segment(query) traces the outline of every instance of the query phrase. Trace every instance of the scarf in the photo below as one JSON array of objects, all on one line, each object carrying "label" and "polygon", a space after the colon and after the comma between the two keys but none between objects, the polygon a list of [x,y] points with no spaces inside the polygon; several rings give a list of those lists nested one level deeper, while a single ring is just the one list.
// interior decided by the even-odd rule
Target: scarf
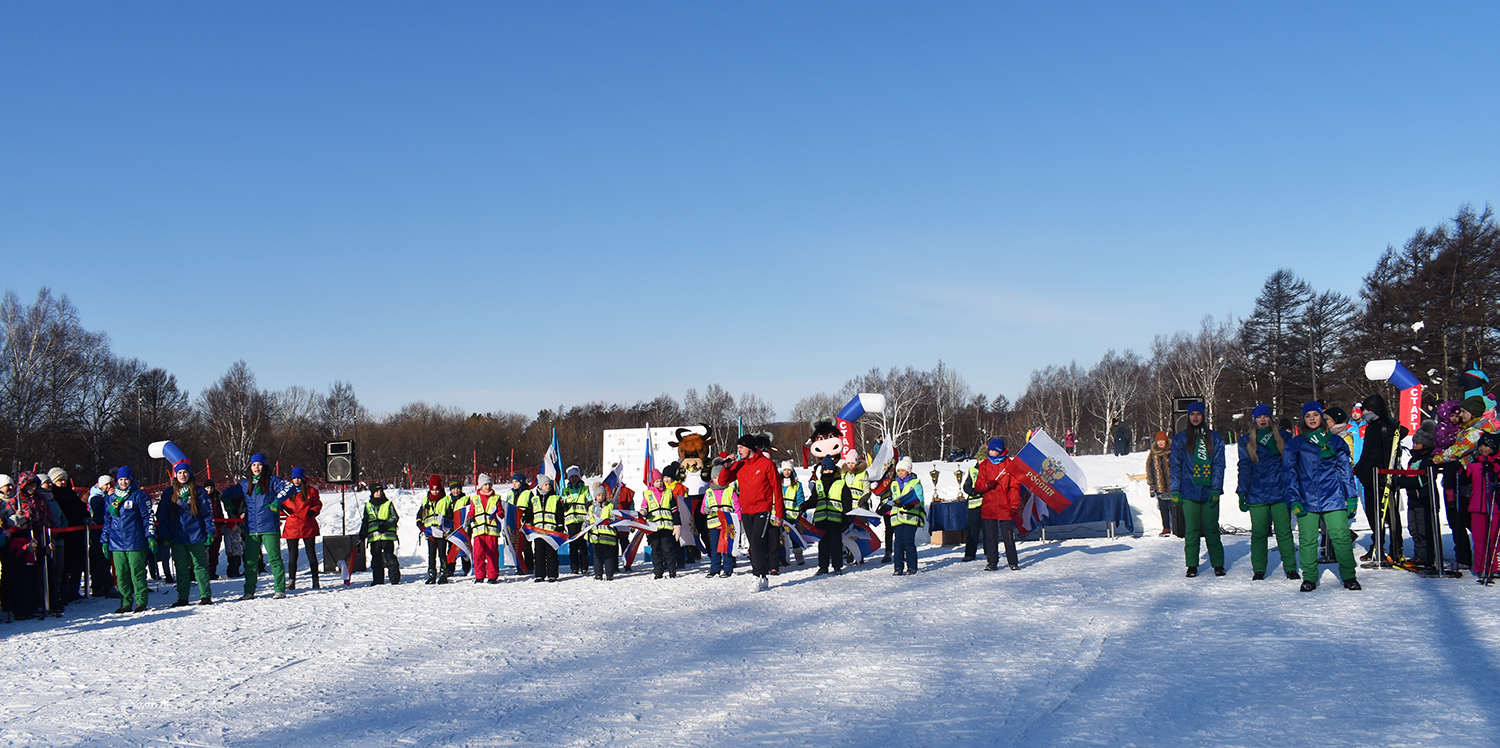
[{"label": "scarf", "polygon": [[1276,446],[1275,433],[1272,427],[1267,427],[1263,429],[1257,429],[1257,435],[1256,440],[1260,448],[1269,449],[1272,455],[1279,455],[1280,453]]},{"label": "scarf", "polygon": [[107,507],[107,511],[114,516],[119,517],[122,505],[129,494],[122,488],[117,487],[114,494],[114,498],[110,501]]},{"label": "scarf", "polygon": [[997,465],[1002,463],[1006,459],[1006,455],[1001,455],[997,457],[991,457],[987,456],[987,459],[993,464]]},{"label": "scarf", "polygon": [[1332,447],[1332,434],[1324,428],[1319,428],[1311,431],[1305,434],[1305,438],[1311,443],[1319,448],[1320,452],[1320,456],[1324,459],[1329,459],[1334,455],[1334,451]]},{"label": "scarf", "polygon": [[1195,439],[1192,467],[1192,481],[1195,486],[1206,487],[1211,484],[1212,472],[1209,451],[1209,437],[1206,429],[1194,429]]}]

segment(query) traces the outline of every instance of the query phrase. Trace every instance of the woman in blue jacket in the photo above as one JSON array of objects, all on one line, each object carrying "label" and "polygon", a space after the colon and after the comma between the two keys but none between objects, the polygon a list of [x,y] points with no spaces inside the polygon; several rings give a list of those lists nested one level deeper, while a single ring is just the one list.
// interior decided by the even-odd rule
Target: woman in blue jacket
[{"label": "woman in blue jacket", "polygon": [[296,491],[295,487],[276,476],[270,474],[266,467],[266,458],[261,452],[251,457],[251,478],[241,481],[240,487],[244,494],[246,539],[244,556],[245,574],[243,601],[255,598],[262,551],[267,559],[274,578],[274,598],[285,598],[285,569],[280,550],[280,511],[282,502]]},{"label": "woman in blue jacket", "polygon": [[193,478],[189,460],[181,460],[174,465],[174,476],[168,488],[164,489],[158,505],[158,518],[162,532],[169,544],[174,564],[178,572],[176,579],[177,599],[170,607],[187,606],[191,584],[190,573],[195,577],[198,587],[200,605],[212,605],[209,571],[206,554],[215,532],[214,517],[207,492],[198,486]]},{"label": "woman in blue jacket", "polygon": [[142,612],[147,609],[147,558],[154,557],[157,547],[153,510],[153,503],[146,493],[133,486],[133,470],[128,466],[117,469],[114,491],[106,497],[105,518],[100,540],[110,552],[122,603],[115,613]]},{"label": "woman in blue jacket", "polygon": [[1169,486],[1173,501],[1181,504],[1184,516],[1187,577],[1196,577],[1200,558],[1200,538],[1206,541],[1210,562],[1217,577],[1225,575],[1224,551],[1219,531],[1219,500],[1222,495],[1225,469],[1225,444],[1223,438],[1206,425],[1204,403],[1197,402],[1188,406],[1188,428],[1172,437],[1169,460]]},{"label": "woman in blue jacket", "polygon": [[1282,456],[1291,434],[1273,426],[1270,407],[1261,403],[1252,410],[1253,431],[1239,438],[1237,488],[1240,509],[1251,514],[1251,552],[1253,580],[1264,580],[1268,559],[1268,540],[1273,530],[1276,536],[1283,569],[1288,579],[1300,579],[1296,548],[1293,544],[1289,511],[1282,486]]},{"label": "woman in blue jacket", "polygon": [[1349,525],[1357,510],[1361,489],[1354,477],[1349,449],[1345,440],[1331,433],[1319,402],[1308,402],[1302,408],[1305,432],[1287,442],[1284,456],[1282,481],[1287,505],[1297,518],[1304,580],[1300,589],[1304,592],[1315,591],[1318,581],[1317,547],[1320,519],[1324,519],[1345,589],[1359,590]]}]

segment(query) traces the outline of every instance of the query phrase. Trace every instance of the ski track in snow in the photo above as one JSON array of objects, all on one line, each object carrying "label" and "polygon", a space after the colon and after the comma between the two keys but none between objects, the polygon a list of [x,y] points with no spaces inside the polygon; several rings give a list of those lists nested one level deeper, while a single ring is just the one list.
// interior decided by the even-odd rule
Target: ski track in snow
[{"label": "ski track in snow", "polygon": [[[174,594],[154,594],[149,613],[114,617],[115,600],[91,600],[70,605],[64,618],[0,625],[0,743],[117,746],[901,745],[1307,745],[1494,746],[1500,703],[1500,633],[1490,612],[1499,593],[1464,580],[1427,580],[1402,571],[1361,571],[1362,593],[1342,590],[1333,567],[1323,567],[1320,590],[1302,595],[1282,574],[1274,549],[1267,581],[1250,582],[1249,537],[1224,537],[1230,576],[1184,579],[1181,541],[1154,537],[1155,504],[1134,484],[1129,493],[1146,536],[1022,543],[1022,571],[982,572],[982,562],[960,563],[961,549],[921,547],[921,575],[899,578],[873,560],[835,577],[812,577],[814,562],[779,576],[767,593],[751,594],[749,575],[709,580],[694,566],[685,578],[657,581],[639,570],[610,584],[567,575],[558,583],[421,585],[424,562],[405,555],[402,586],[367,588],[368,573],[356,575],[355,587],[289,591],[288,600],[237,601],[241,580],[215,581],[215,606],[166,609]],[[1095,486],[1141,462],[1130,458],[1081,458]],[[1232,498],[1226,496],[1224,525],[1237,525]]]}]

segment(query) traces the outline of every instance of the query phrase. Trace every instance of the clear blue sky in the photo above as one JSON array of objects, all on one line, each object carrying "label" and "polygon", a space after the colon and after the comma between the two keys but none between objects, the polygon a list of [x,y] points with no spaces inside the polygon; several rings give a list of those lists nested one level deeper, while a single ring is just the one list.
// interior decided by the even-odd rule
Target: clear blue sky
[{"label": "clear blue sky", "polygon": [[801,395],[832,389],[872,366],[953,364],[978,391],[1018,396],[1031,369],[1072,359],[1089,366],[1108,348],[1145,350],[1154,334],[1195,327],[1204,313],[1244,315],[1267,274],[1288,265],[1319,287],[1353,293],[1383,248],[1453,215],[1460,203],[1500,201],[1498,5],[1477,3],[1159,4],[559,3],[5,3],[0,10],[0,284],[29,299],[43,283],[73,298],[90,328],[108,331],[117,351],[169,369],[195,394],[243,357],[268,389],[348,380],[377,413],[420,398],[473,410],[535,410],[594,399],[632,401],[715,382],[770,399],[784,418]]}]

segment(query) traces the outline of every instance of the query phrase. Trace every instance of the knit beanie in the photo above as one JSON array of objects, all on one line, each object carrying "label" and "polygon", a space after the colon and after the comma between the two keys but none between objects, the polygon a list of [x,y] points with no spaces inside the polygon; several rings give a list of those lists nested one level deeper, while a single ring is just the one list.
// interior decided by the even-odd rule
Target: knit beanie
[{"label": "knit beanie", "polygon": [[267,465],[267,459],[263,453],[256,453],[251,456],[250,463],[253,464],[257,462],[263,465]]},{"label": "knit beanie", "polygon": [[128,466],[121,466],[116,473],[116,479],[128,479],[133,481],[133,470]]},{"label": "knit beanie", "polygon": [[1205,413],[1205,404],[1200,401],[1192,403],[1188,407],[1186,412],[1190,414],[1194,412]]},{"label": "knit beanie", "polygon": [[905,456],[899,459],[896,466],[896,470],[903,470],[909,472],[913,471],[913,462],[909,456]]},{"label": "knit beanie", "polygon": [[1322,404],[1316,401],[1309,401],[1311,402],[1304,403],[1301,409],[1301,414],[1304,416],[1310,412],[1316,412],[1321,415],[1322,415],[1324,411]]},{"label": "knit beanie", "polygon": [[1485,399],[1480,396],[1474,396],[1465,399],[1460,407],[1469,413],[1471,419],[1476,418],[1488,410],[1488,405]]},{"label": "knit beanie", "polygon": [[1428,449],[1433,449],[1435,442],[1436,422],[1432,419],[1423,419],[1419,429],[1412,434],[1414,444],[1419,444]]},{"label": "knit beanie", "polygon": [[518,472],[511,475],[511,481],[520,483],[524,486],[527,482],[527,477],[522,473]]},{"label": "knit beanie", "polygon": [[1251,412],[1252,419],[1262,416],[1271,417],[1272,413],[1268,405],[1264,404],[1257,404]]},{"label": "knit beanie", "polygon": [[1002,457],[1008,456],[1008,452],[1006,444],[1002,437],[997,436],[990,439],[987,444],[987,449],[995,451]]},{"label": "knit beanie", "polygon": [[[191,475],[193,471],[189,460],[184,459],[173,464],[173,474],[180,470],[186,470]],[[300,477],[296,475],[296,469],[294,472],[293,477]]]},{"label": "knit beanie", "polygon": [[292,479],[305,478],[305,471],[303,467],[298,466],[294,466],[291,472],[290,478]]},{"label": "knit beanie", "polygon": [[69,477],[65,470],[59,467],[53,467],[47,474],[49,479],[53,484],[60,485],[67,481]]}]

